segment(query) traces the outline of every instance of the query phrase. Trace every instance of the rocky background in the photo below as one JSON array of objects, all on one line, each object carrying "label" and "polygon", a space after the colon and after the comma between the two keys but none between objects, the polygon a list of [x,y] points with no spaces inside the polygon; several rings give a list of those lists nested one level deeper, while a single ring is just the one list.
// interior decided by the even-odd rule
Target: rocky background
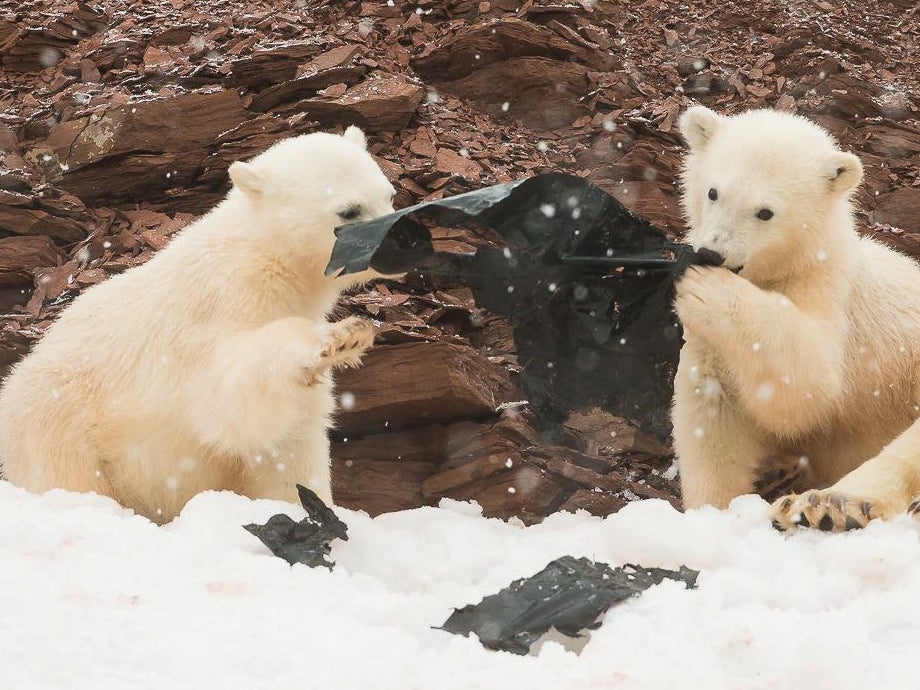
[{"label": "rocky background", "polygon": [[[145,260],[226,193],[228,163],[252,156],[283,137],[356,123],[368,131],[372,151],[398,190],[397,207],[556,169],[586,177],[668,232],[680,234],[682,223],[675,184],[682,147],[674,124],[681,109],[695,100],[727,113],[768,106],[813,117],[862,157],[868,176],[858,195],[860,228],[912,253],[920,253],[920,133],[917,94],[920,22],[914,0],[759,0],[755,1],[575,0],[320,1],[172,0],[78,2],[23,0],[0,6],[0,373],[25,353],[62,307],[83,289]],[[443,496],[479,500],[486,514],[534,521],[556,509],[612,512],[639,496],[679,501],[669,444],[599,410],[578,411],[552,438],[538,432],[516,383],[517,364],[508,324],[478,307],[465,287],[411,280],[382,283],[345,297],[339,314],[356,313],[380,322],[378,341],[363,369],[341,377],[342,407],[334,445],[336,501],[374,513],[435,503]]]}]

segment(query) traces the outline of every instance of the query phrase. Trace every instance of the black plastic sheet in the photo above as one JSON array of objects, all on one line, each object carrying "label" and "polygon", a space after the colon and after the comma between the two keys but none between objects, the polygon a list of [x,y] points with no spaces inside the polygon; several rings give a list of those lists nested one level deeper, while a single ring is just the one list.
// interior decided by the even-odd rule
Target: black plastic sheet
[{"label": "black plastic sheet", "polygon": [[666,579],[684,582],[689,589],[695,587],[698,571],[683,567],[677,571],[628,565],[618,568],[586,559],[567,556],[553,561],[543,570],[529,578],[517,580],[496,594],[484,598],[479,604],[467,606],[454,612],[440,629],[465,636],[474,631],[485,647],[523,655],[528,653],[532,643],[552,628],[570,637],[579,637],[582,630],[599,627],[598,617],[612,606],[635,596]]},{"label": "black plastic sheet", "polygon": [[[522,382],[534,411],[547,423],[559,422],[571,410],[593,404],[636,421],[647,430],[664,437],[670,432],[669,407],[681,339],[680,327],[672,310],[673,282],[688,265],[705,261],[688,246],[669,240],[661,230],[628,211],[611,195],[580,178],[554,172],[417,205],[374,220],[337,228],[337,239],[326,274],[352,273],[371,268],[388,275],[416,269],[470,286],[479,305],[509,318],[523,371]],[[483,228],[499,236],[506,246],[483,246],[471,254],[436,252],[427,226]]]},{"label": "black plastic sheet", "polygon": [[334,563],[326,558],[331,553],[331,542],[335,539],[347,540],[347,526],[335,514],[312,490],[298,484],[297,489],[301,503],[308,515],[301,521],[294,521],[289,515],[279,514],[271,517],[265,525],[250,524],[242,526],[248,531],[258,537],[275,555],[284,559],[290,564],[301,563],[311,567],[322,566],[332,569]]}]

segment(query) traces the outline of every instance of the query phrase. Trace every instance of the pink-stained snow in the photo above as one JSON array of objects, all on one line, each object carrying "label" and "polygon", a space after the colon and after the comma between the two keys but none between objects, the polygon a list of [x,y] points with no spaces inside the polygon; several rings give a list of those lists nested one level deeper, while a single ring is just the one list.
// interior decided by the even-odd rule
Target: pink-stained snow
[{"label": "pink-stained snow", "polygon": [[[363,513],[336,509],[349,526],[349,542],[334,542],[332,556],[339,565],[332,571],[287,565],[240,526],[284,511],[299,520],[300,508],[276,501],[254,501],[224,492],[198,495],[174,522],[161,528],[101,497],[55,491],[38,497],[0,481],[0,688],[7,690],[199,690],[319,689],[338,690],[647,689],[915,688],[920,639],[920,526],[905,518],[837,536],[808,531],[787,537],[769,527],[767,504],[756,497],[741,497],[726,512],[709,509],[682,514],[660,501],[640,501],[605,519],[563,512],[532,528],[480,517],[474,505],[456,503],[370,518]],[[610,611],[578,655],[550,640],[526,658],[484,649],[477,640],[435,630],[456,607],[475,602],[567,553],[618,565],[628,562],[671,568],[684,564],[702,571],[696,591],[669,581]]]}]

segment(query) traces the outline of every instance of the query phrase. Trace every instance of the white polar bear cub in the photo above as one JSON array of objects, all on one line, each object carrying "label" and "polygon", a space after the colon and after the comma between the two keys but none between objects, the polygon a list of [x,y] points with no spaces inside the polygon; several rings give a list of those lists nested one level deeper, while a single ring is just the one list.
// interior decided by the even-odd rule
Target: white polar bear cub
[{"label": "white polar bear cub", "polygon": [[85,291],[67,307],[30,354],[14,368],[0,391],[0,463],[8,481],[36,492],[56,488],[107,495],[158,523],[170,521],[193,495],[207,489],[227,489],[255,498],[297,499],[295,483],[305,484],[331,505],[328,429],[334,401],[330,369],[356,365],[374,338],[371,324],[354,318],[331,324],[325,319],[343,289],[374,276],[324,277],[337,225],[392,212],[393,188],[367,151],[363,132],[351,126],[343,136],[317,132],[282,141],[247,163],[235,162],[228,171],[235,186],[217,207],[186,228],[148,262]]},{"label": "white polar bear cub", "polygon": [[674,438],[686,507],[726,505],[734,497],[752,491],[756,474],[771,466],[800,466],[806,494],[784,496],[774,504],[774,522],[782,528],[800,525],[838,531],[864,525],[869,519],[918,510],[914,502],[920,495],[920,373],[920,269],[914,261],[855,232],[849,196],[862,179],[862,165],[854,155],[840,151],[827,131],[803,118],[766,109],[725,117],[698,105],[684,112],[679,124],[690,147],[683,176],[683,201],[689,224],[688,241],[697,249],[709,249],[724,257],[723,267],[692,267],[678,284],[675,307],[686,333],[676,377],[673,412]]}]

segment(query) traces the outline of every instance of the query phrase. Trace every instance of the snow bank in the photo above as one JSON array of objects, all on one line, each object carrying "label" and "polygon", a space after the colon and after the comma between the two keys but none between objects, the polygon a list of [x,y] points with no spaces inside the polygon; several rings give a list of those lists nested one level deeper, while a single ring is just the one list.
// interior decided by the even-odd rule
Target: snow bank
[{"label": "snow bank", "polygon": [[[709,509],[680,514],[662,501],[637,502],[605,520],[582,514],[559,514],[529,528],[481,517],[473,505],[455,503],[372,518],[340,508],[336,511],[349,525],[350,541],[333,544],[334,571],[286,565],[240,526],[284,511],[299,520],[304,512],[292,505],[213,492],[196,497],[175,521],[161,529],[104,498],[56,491],[37,497],[0,481],[0,688],[15,690],[239,689],[290,688],[341,690],[647,688],[651,689],[916,687],[915,653],[920,649],[920,529],[906,518],[841,535],[807,532],[788,537],[772,530],[767,520],[767,504],[755,497],[738,498],[725,513]],[[579,655],[550,640],[528,658],[484,649],[475,638],[462,638],[436,629],[456,607],[475,602],[567,553],[619,565],[625,562],[672,568],[684,564],[702,571],[696,591],[668,581],[609,613]]]}]

